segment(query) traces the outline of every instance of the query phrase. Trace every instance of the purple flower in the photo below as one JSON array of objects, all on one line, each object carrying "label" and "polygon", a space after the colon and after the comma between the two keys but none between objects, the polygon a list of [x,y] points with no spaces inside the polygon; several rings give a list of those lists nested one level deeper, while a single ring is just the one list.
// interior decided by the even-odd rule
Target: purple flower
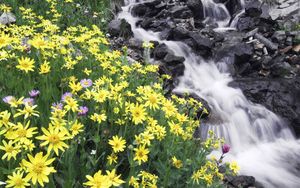
[{"label": "purple flower", "polygon": [[35,102],[33,98],[24,98],[23,101],[23,103],[29,105],[29,106],[33,106]]},{"label": "purple flower", "polygon": [[11,96],[7,96],[2,99],[4,103],[10,104],[9,103],[14,100],[15,100],[15,97]]},{"label": "purple flower", "polygon": [[84,106],[80,106],[79,109],[78,115],[81,116],[82,116],[86,115],[89,110],[88,107]]},{"label": "purple flower", "polygon": [[63,108],[63,104],[58,102],[56,103],[52,103],[52,104],[51,108],[54,109],[52,108],[57,109],[58,109],[62,110]]},{"label": "purple flower", "polygon": [[230,149],[230,146],[228,144],[224,144],[222,147],[222,150],[223,154],[228,153]]},{"label": "purple flower", "polygon": [[30,97],[34,97],[33,98],[37,97],[40,93],[40,91],[38,90],[31,90],[29,93]]},{"label": "purple flower", "polygon": [[80,83],[83,88],[87,88],[91,86],[92,86],[93,83],[91,79],[82,79],[80,82]]},{"label": "purple flower", "polygon": [[65,101],[67,97],[72,97],[72,93],[68,92],[67,92],[63,94],[61,100],[64,101]]}]

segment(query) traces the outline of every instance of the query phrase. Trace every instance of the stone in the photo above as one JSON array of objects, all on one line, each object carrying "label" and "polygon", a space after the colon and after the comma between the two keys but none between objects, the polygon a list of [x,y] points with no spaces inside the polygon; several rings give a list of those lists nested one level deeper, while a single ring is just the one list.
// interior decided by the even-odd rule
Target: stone
[{"label": "stone", "polygon": [[148,7],[144,4],[139,4],[135,5],[132,9],[131,12],[133,15],[134,16],[143,17],[147,12],[151,11],[149,7]]},{"label": "stone", "polygon": [[169,53],[164,57],[163,62],[165,63],[169,66],[174,66],[180,64],[182,64],[184,62],[185,58],[183,57],[177,56],[171,53]]},{"label": "stone", "polygon": [[192,13],[190,9],[186,6],[175,6],[173,7],[169,10],[173,18],[179,18],[186,19],[192,17]]},{"label": "stone", "polygon": [[248,16],[253,17],[257,17],[261,15],[262,14],[261,3],[259,0],[245,0],[245,14]]},{"label": "stone", "polygon": [[270,71],[271,69],[271,74],[275,77],[284,77],[284,76],[289,74],[292,69],[291,65],[289,63],[285,62],[279,62],[272,64],[271,68]]},{"label": "stone", "polygon": [[14,14],[10,12],[4,12],[0,17],[0,24],[6,25],[9,24],[14,23],[16,22],[16,18]]},{"label": "stone", "polygon": [[188,8],[192,11],[194,18],[198,20],[202,20],[204,17],[204,12],[199,10],[203,10],[203,5],[201,0],[188,0],[187,3]]},{"label": "stone", "polygon": [[172,53],[171,50],[169,50],[166,44],[162,43],[163,44],[160,44],[155,48],[153,52],[154,56],[155,59],[158,60],[164,59],[167,54]]},{"label": "stone", "polygon": [[110,35],[114,37],[121,37],[128,38],[133,37],[133,33],[131,27],[131,25],[124,19],[114,19],[109,23],[108,28]]},{"label": "stone", "polygon": [[208,38],[199,33],[195,32],[190,32],[189,35],[192,40],[193,44],[194,42],[193,46],[197,53],[198,53],[204,57],[207,57],[211,55],[211,49],[213,45],[213,42]]},{"label": "stone", "polygon": [[286,36],[286,35],[285,31],[278,31],[274,32],[274,33],[271,38],[273,40],[276,42],[280,42],[285,40]]}]

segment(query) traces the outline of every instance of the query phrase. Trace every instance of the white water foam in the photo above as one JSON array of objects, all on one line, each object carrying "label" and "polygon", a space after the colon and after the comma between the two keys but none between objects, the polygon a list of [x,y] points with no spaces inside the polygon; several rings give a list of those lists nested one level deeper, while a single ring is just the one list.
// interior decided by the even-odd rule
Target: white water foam
[{"label": "white water foam", "polygon": [[[126,19],[131,25],[135,38],[145,41],[157,41],[165,44],[179,56],[186,58],[184,63],[185,67],[184,76],[180,77],[180,82],[175,91],[178,92],[184,92],[188,91],[196,94],[207,101],[212,109],[213,120],[203,125],[202,132],[206,133],[208,130],[212,130],[219,136],[225,138],[226,142],[230,144],[232,149],[225,159],[225,161],[237,161],[241,168],[240,175],[252,175],[267,188],[296,188],[300,186],[300,178],[299,171],[295,170],[300,158],[300,141],[296,140],[289,128],[283,123],[279,117],[261,105],[250,103],[240,90],[227,86],[233,80],[229,73],[227,73],[228,68],[226,63],[226,59],[222,62],[205,61],[200,57],[196,56],[189,47],[180,42],[160,40],[159,33],[145,30],[141,28],[136,27],[136,22],[140,19],[133,17],[130,13],[130,8],[136,1],[127,1],[127,6],[123,7],[123,11],[117,17]],[[220,152],[214,151],[213,155],[220,155]]]}]

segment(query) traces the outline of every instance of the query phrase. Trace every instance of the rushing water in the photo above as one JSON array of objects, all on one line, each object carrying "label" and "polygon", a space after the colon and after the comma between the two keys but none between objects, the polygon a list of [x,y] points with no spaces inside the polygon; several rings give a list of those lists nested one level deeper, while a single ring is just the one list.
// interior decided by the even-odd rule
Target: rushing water
[{"label": "rushing water", "polygon": [[[226,142],[230,144],[232,149],[225,159],[229,161],[233,160],[237,161],[241,168],[240,174],[249,175],[253,176],[267,188],[271,187],[286,188],[296,188],[300,186],[300,172],[296,170],[297,163],[300,159],[300,141],[295,139],[291,131],[278,116],[259,104],[254,104],[247,100],[240,89],[233,88],[227,85],[232,81],[232,77],[227,72],[227,60],[223,58],[222,62],[206,61],[200,57],[195,55],[189,47],[180,42],[160,40],[159,33],[145,30],[136,26],[136,22],[140,19],[133,17],[130,13],[130,8],[137,3],[133,0],[129,0],[118,17],[126,19],[131,25],[135,38],[145,41],[157,41],[165,44],[179,56],[185,57],[185,70],[175,91],[180,92],[190,91],[196,94],[207,101],[212,109],[212,120],[201,126],[204,138],[208,130],[212,130],[219,136],[225,138]],[[206,16],[213,17],[215,22],[221,27],[229,26],[230,16],[224,5],[212,3],[212,0],[202,0],[204,7],[204,11]],[[220,152],[214,151],[213,155],[220,155]]]}]

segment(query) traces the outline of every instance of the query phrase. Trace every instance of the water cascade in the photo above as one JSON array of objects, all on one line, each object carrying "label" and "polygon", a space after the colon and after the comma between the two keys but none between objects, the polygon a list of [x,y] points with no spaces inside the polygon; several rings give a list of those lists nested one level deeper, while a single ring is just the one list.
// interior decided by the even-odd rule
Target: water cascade
[{"label": "water cascade", "polygon": [[[137,3],[133,0],[128,0],[122,10],[117,17],[126,19],[131,25],[135,38],[145,41],[157,41],[160,43],[164,43],[179,56],[185,57],[185,70],[175,91],[180,92],[190,91],[196,94],[207,101],[212,109],[211,121],[206,122],[202,127],[202,132],[204,137],[208,130],[213,130],[218,136],[223,137],[232,147],[230,154],[226,156],[226,160],[236,160],[241,167],[240,174],[249,175],[253,176],[266,187],[274,187],[295,188],[300,186],[300,173],[295,170],[296,163],[300,158],[300,141],[295,138],[290,130],[278,116],[261,105],[252,103],[246,99],[241,90],[233,88],[227,85],[232,81],[232,77],[227,72],[227,64],[226,59],[221,62],[207,61],[196,55],[192,51],[189,47],[181,42],[169,41],[161,40],[158,33],[147,31],[136,26],[136,22],[140,19],[130,15],[130,8]],[[230,16],[225,6],[221,3],[217,4],[210,0],[202,0],[205,14],[211,21],[213,20],[220,27],[224,27],[229,26]],[[214,154],[219,156],[218,150]],[[234,23],[230,25],[233,27]]]}]

